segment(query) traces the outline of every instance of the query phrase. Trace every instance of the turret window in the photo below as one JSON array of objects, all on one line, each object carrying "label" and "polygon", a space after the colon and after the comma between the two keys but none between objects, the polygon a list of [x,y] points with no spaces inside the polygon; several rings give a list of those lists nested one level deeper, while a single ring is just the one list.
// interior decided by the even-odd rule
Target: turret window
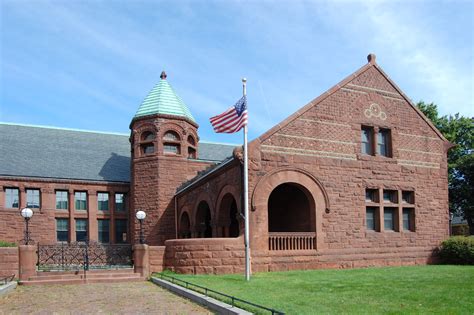
[{"label": "turret window", "polygon": [[142,154],[145,155],[151,154],[155,152],[155,144],[154,146],[155,134],[152,132],[148,131],[143,133],[141,137],[141,141],[140,145]]},{"label": "turret window", "polygon": [[196,149],[196,143],[193,137],[192,136],[188,136],[188,158],[191,159],[195,159],[197,158]]},{"label": "turret window", "polygon": [[180,145],[180,138],[178,134],[176,132],[172,131],[168,131],[164,134],[163,139],[163,152],[166,154],[175,155],[179,155],[181,154]]}]

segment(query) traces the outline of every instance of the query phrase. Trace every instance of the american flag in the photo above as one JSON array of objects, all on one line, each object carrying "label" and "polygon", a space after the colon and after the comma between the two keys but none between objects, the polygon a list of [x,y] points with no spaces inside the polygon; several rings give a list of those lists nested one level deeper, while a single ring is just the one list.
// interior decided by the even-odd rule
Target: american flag
[{"label": "american flag", "polygon": [[243,126],[247,125],[247,102],[245,94],[236,104],[221,114],[210,118],[210,121],[213,127],[215,132],[220,133],[234,133],[240,130]]}]

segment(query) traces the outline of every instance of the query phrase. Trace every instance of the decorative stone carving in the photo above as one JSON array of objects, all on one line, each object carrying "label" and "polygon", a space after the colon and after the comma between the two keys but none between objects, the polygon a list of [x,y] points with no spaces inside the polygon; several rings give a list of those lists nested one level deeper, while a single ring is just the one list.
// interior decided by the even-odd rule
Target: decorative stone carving
[{"label": "decorative stone carving", "polygon": [[382,120],[386,120],[387,116],[385,112],[383,112],[380,106],[376,103],[372,103],[369,108],[368,108],[364,111],[364,115],[368,118],[375,117],[375,118],[379,118]]}]

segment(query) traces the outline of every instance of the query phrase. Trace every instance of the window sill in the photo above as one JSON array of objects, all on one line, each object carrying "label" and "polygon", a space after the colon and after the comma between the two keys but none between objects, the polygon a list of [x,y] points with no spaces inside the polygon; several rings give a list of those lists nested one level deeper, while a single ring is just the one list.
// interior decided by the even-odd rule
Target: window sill
[{"label": "window sill", "polygon": [[361,161],[367,161],[384,162],[397,163],[396,159],[395,159],[392,157],[387,157],[379,155],[369,155],[361,153],[358,153],[357,155],[357,159]]}]

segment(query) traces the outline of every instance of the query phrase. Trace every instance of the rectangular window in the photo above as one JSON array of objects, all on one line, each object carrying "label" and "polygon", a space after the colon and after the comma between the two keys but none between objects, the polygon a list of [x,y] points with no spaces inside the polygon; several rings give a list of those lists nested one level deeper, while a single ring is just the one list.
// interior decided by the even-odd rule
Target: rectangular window
[{"label": "rectangular window", "polygon": [[379,208],[373,207],[366,207],[366,229],[369,230],[376,230],[376,225],[377,209]]},{"label": "rectangular window", "polygon": [[19,208],[19,189],[17,188],[6,188],[5,191],[5,208]]},{"label": "rectangular window", "polygon": [[395,214],[396,208],[384,208],[384,229],[387,230],[395,230]]},{"label": "rectangular window", "polygon": [[395,190],[384,190],[383,193],[383,199],[385,203],[397,203],[398,201],[398,192]]},{"label": "rectangular window", "polygon": [[408,231],[414,231],[414,209],[410,208],[403,208],[403,230]]},{"label": "rectangular window", "polygon": [[117,219],[119,220],[115,220],[115,242],[118,243],[126,243],[127,239],[127,220],[119,219],[121,220]]},{"label": "rectangular window", "polygon": [[40,190],[38,189],[26,189],[27,201],[27,202],[26,206],[29,208],[36,208],[36,209],[40,208]]},{"label": "rectangular window", "polygon": [[362,126],[361,133],[361,151],[363,154],[370,155],[374,155],[373,148],[373,137],[374,131],[373,133],[373,128],[371,127]]},{"label": "rectangular window", "polygon": [[366,202],[370,202],[377,203],[379,198],[378,197],[378,190],[376,189],[366,189],[366,196],[365,198]]},{"label": "rectangular window", "polygon": [[377,153],[382,156],[389,157],[391,156],[390,147],[390,130],[386,129],[380,129],[377,135]]},{"label": "rectangular window", "polygon": [[87,210],[87,193],[85,192],[75,192],[75,209],[78,210]]},{"label": "rectangular window", "polygon": [[414,204],[414,192],[412,191],[403,191],[402,194],[402,201],[403,203]]},{"label": "rectangular window", "polygon": [[68,242],[69,221],[68,219],[67,219],[56,219],[56,226],[57,238],[57,242]]},{"label": "rectangular window", "polygon": [[76,219],[76,241],[79,242],[85,242],[87,239],[87,219]]},{"label": "rectangular window", "polygon": [[176,154],[176,155],[180,154],[179,145],[175,144],[164,144],[163,147],[164,153],[172,154]]},{"label": "rectangular window", "polygon": [[109,243],[109,220],[107,219],[100,219],[102,220],[98,220],[98,238],[99,242],[104,243]]},{"label": "rectangular window", "polygon": [[101,211],[108,211],[109,209],[109,194],[107,193],[98,193],[98,210]]},{"label": "rectangular window", "polygon": [[56,191],[56,209],[63,210],[67,210],[68,208],[68,191]]},{"label": "rectangular window", "polygon": [[125,210],[125,194],[121,193],[116,193],[115,196],[115,211],[120,212],[124,212]]}]

